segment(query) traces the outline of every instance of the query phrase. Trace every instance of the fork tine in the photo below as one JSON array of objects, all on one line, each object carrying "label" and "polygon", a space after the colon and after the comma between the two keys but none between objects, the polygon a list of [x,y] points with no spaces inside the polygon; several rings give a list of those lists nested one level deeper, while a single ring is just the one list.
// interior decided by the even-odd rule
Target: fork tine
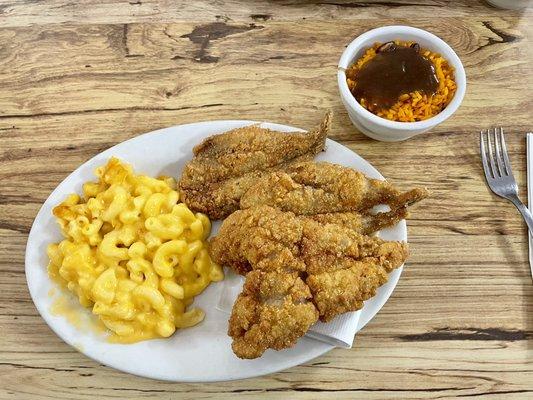
[{"label": "fork tine", "polygon": [[495,127],[494,132],[495,155],[495,156],[498,169],[500,176],[504,176],[507,174],[506,169],[505,167],[504,169],[504,162],[502,156],[502,154],[500,148],[501,135],[497,135],[497,127],[496,129]]},{"label": "fork tine", "polygon": [[502,149],[502,153],[505,167],[508,176],[513,176],[513,175],[507,149],[502,126],[499,128],[500,134],[500,140]]},{"label": "fork tine", "polygon": [[484,131],[480,131],[480,150],[482,161],[483,168],[485,173],[485,176],[487,180],[493,179],[493,175],[490,169],[486,155],[487,151],[487,148],[484,137]]},{"label": "fork tine", "polygon": [[491,141],[490,128],[488,131],[487,129],[488,156],[493,174],[494,178],[499,178],[500,176],[497,171],[494,159],[493,150],[493,146]]}]

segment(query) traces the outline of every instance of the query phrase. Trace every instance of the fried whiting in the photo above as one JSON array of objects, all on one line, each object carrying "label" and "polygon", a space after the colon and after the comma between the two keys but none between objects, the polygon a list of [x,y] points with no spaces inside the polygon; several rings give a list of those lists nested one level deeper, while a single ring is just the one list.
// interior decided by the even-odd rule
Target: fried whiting
[{"label": "fried whiting", "polygon": [[327,113],[324,119],[317,129],[303,133],[286,133],[274,131],[256,126],[248,126],[210,137],[194,148],[194,158],[186,165],[179,183],[181,199],[193,210],[205,213],[212,219],[221,219],[238,209],[241,196],[261,178],[276,170],[282,170],[292,163],[311,159],[325,147],[325,141],[331,122],[331,113]]},{"label": "fried whiting", "polygon": [[310,289],[299,276],[298,273],[268,272],[258,270],[251,272],[247,275],[243,290],[235,302],[229,322],[229,328],[228,333],[233,339],[232,347],[235,354],[242,358],[256,358],[262,355],[265,350],[269,348],[280,350],[294,345],[299,337],[303,336],[311,326],[318,320],[318,312],[314,304],[310,301],[311,297]]},{"label": "fried whiting", "polygon": [[269,174],[260,179],[242,196],[240,204],[242,209],[263,205],[268,205],[286,211],[290,211],[300,215],[310,215],[326,213],[367,210],[378,204],[386,204],[395,209],[410,205],[428,196],[427,190],[418,188],[404,193],[399,192],[394,186],[385,181],[368,178],[360,172],[347,167],[326,162],[303,162],[288,166],[285,170]]},{"label": "fried whiting", "polygon": [[[427,189],[417,188],[403,193],[386,181],[371,179],[353,169],[325,162],[311,162],[312,158],[324,148],[332,116],[328,113],[321,125],[314,131],[306,133],[281,133],[253,126],[237,129],[209,138],[194,148],[194,159],[187,164],[179,184],[181,198],[192,210],[204,212],[212,219],[225,218],[218,236],[211,241],[210,252],[217,264],[230,267],[246,277],[243,290],[235,302],[229,322],[228,334],[233,338],[232,349],[240,358],[257,358],[270,348],[278,350],[293,346],[318,319],[327,322],[339,314],[360,309],[387,280],[390,272],[402,265],[408,255],[407,243],[385,241],[373,236],[377,231],[395,225],[408,215],[407,207],[428,196]],[[382,204],[389,205],[390,211],[375,213],[373,207]]]},{"label": "fried whiting", "polygon": [[[387,273],[403,264],[408,254],[407,244],[398,242],[390,242],[361,234],[345,226],[299,217],[290,212],[284,212],[268,206],[261,206],[235,212],[224,221],[218,236],[211,241],[211,253],[217,263],[233,267],[240,273],[247,273],[245,288],[234,305],[228,333],[234,339],[233,348],[236,355],[243,358],[254,358],[260,356],[268,347],[277,349],[292,346],[297,338],[303,335],[312,323],[311,303],[321,321],[328,321],[339,314],[361,308],[364,300],[370,298],[387,279]],[[298,295],[287,300],[286,285],[298,279],[299,293],[310,293],[310,297]],[[268,289],[275,294],[266,296],[257,290],[260,286],[252,282],[261,282],[268,277]],[[275,343],[275,348],[267,343]]]}]

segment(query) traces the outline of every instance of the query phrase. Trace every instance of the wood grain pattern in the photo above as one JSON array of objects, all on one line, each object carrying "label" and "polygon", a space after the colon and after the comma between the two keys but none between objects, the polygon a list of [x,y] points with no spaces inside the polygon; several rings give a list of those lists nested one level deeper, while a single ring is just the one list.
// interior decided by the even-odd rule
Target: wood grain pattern
[{"label": "wood grain pattern", "polygon": [[63,23],[88,24],[96,23],[167,22],[179,21],[208,22],[220,21],[225,22],[242,21],[251,22],[276,20],[280,21],[333,20],[345,19],[352,20],[394,18],[403,19],[408,18],[413,19],[443,15],[451,17],[462,17],[475,15],[479,17],[495,15],[496,11],[482,0],[305,0],[197,0],[193,2],[185,0],[109,0],[105,1],[91,0],[80,2],[68,2],[64,0],[49,0],[45,2],[33,0],[1,0],[0,5],[0,25],[9,27]]},{"label": "wood grain pattern", "polygon": [[[0,275],[0,399],[182,398],[187,399],[263,399],[432,399],[455,398],[522,399],[533,397],[533,288],[527,260],[526,227],[513,207],[488,193],[479,163],[478,129],[501,123],[508,129],[508,144],[515,174],[525,195],[525,132],[531,129],[533,67],[531,14],[492,9],[480,1],[397,0],[389,1],[258,1],[88,1],[84,2],[0,0]],[[354,149],[399,186],[426,185],[434,196],[415,209],[408,225],[412,255],[391,300],[359,335],[352,350],[336,350],[309,363],[261,378],[218,384],[175,384],[132,377],[95,363],[60,341],[39,317],[26,289],[24,270],[24,251],[29,230],[38,209],[55,186],[79,165],[97,153],[121,141],[152,130],[176,124],[215,119],[255,119],[308,127],[317,122],[326,108],[335,110],[332,138]],[[389,144],[369,140],[352,127],[336,92],[336,63],[346,44],[365,30],[388,24],[407,24],[431,30],[452,45],[466,66],[468,87],[464,103],[454,116],[428,134],[403,143]]]}]

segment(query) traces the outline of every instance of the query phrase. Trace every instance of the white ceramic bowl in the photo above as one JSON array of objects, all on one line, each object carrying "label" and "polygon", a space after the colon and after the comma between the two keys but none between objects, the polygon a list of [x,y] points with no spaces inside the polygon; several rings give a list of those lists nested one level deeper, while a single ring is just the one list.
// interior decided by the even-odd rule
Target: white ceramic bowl
[{"label": "white ceramic bowl", "polygon": [[[339,88],[342,101],[354,126],[363,133],[374,139],[384,141],[401,141],[425,132],[446,120],[456,111],[463,100],[466,88],[466,75],[461,61],[451,47],[438,37],[426,31],[416,28],[405,26],[387,26],[371,30],[359,36],[351,42],[342,55],[339,62],[337,75]],[[346,70],[352,63],[363,55],[366,50],[376,42],[384,43],[395,39],[418,42],[421,47],[440,54],[454,67],[457,90],[452,100],[442,112],[435,116],[426,120],[417,122],[402,122],[392,121],[379,117],[362,107],[351,94],[346,81]]]}]

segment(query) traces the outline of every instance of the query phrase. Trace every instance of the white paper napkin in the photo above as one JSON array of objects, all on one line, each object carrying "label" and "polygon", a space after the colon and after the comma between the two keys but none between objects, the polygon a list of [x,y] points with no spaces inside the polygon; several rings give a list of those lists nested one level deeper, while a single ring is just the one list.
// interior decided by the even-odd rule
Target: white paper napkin
[{"label": "white paper napkin", "polygon": [[[531,212],[533,212],[533,133],[527,133],[527,179],[528,201],[528,207]],[[533,278],[533,232],[529,232],[529,260],[531,273]]]},{"label": "white paper napkin", "polygon": [[[338,316],[328,323],[316,322],[305,335],[314,339],[322,341],[337,347],[347,348],[351,348],[353,343],[361,311],[342,314]],[[226,275],[223,282],[223,286],[219,300],[216,308],[221,311],[230,314],[234,303],[239,293],[241,292],[244,281],[244,277],[236,274],[232,271],[226,271]]]}]

